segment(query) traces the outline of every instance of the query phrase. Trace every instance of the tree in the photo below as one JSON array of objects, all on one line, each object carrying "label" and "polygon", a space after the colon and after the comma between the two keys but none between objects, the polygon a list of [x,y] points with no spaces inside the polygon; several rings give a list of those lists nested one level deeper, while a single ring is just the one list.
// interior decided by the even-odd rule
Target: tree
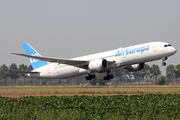
[{"label": "tree", "polygon": [[[26,72],[28,69],[27,65],[22,64],[18,66],[20,67],[19,68],[18,71],[22,72]],[[23,76],[25,76],[25,74],[20,74]]]},{"label": "tree", "polygon": [[27,69],[28,72],[33,70],[32,65],[29,65],[29,67]]},{"label": "tree", "polygon": [[160,76],[161,74],[161,72],[158,65],[153,64],[151,68],[152,68],[152,73],[155,80],[159,74]]},{"label": "tree", "polygon": [[175,66],[175,77],[176,79],[180,78],[180,64],[179,64]]},{"label": "tree", "polygon": [[[19,71],[21,72],[26,72],[28,69],[27,65],[22,64],[20,65],[19,66]],[[25,85],[25,74],[23,73],[21,75],[23,78],[22,84],[23,84],[23,80]]]},{"label": "tree", "polygon": [[106,82],[104,82],[106,81],[101,78],[99,78],[99,85],[105,85]]},{"label": "tree", "polygon": [[97,81],[96,79],[93,79],[89,81],[91,85],[96,85]]},{"label": "tree", "polygon": [[112,84],[120,84],[124,83],[122,82],[127,83],[128,79],[130,83],[132,80],[132,76],[133,76],[132,72],[130,72],[124,69],[121,68],[117,70],[113,70],[112,72],[115,78],[112,80]]},{"label": "tree", "polygon": [[6,84],[6,78],[8,75],[8,74],[4,72],[8,71],[8,67],[4,64],[0,67],[0,77],[5,80],[5,86]]},{"label": "tree", "polygon": [[[19,71],[18,70],[17,65],[14,63],[12,63],[9,67],[9,69],[13,72]],[[18,77],[17,73],[10,73],[10,76],[13,80],[14,78],[14,85],[16,85],[16,80]]]},{"label": "tree", "polygon": [[[29,72],[33,70],[32,65],[29,65],[27,69],[28,73]],[[31,79],[31,85],[33,85],[33,76]]]},{"label": "tree", "polygon": [[172,81],[173,84],[174,73],[175,73],[174,65],[170,64],[172,65],[168,65],[166,68],[166,77],[171,81]]},{"label": "tree", "polygon": [[164,85],[165,83],[165,77],[162,75],[158,75],[155,81],[155,84],[160,85]]},{"label": "tree", "polygon": [[137,71],[135,72],[131,72],[134,77],[136,81],[138,81],[139,86],[140,85],[141,75],[142,75],[141,71]]},{"label": "tree", "polygon": [[151,67],[147,64],[145,64],[145,66],[143,70],[141,71],[141,75],[144,79],[145,77],[148,85],[148,79],[152,77],[152,72],[153,72]]}]

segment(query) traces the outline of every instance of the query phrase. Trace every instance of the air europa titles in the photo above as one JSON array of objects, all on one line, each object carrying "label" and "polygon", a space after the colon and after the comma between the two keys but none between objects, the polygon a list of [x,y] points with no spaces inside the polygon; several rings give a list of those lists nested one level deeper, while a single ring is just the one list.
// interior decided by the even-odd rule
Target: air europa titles
[{"label": "air europa titles", "polygon": [[117,51],[115,57],[118,57],[132,54],[139,53],[143,54],[145,51],[149,51],[149,45],[140,47],[135,48],[131,48],[123,49]]}]

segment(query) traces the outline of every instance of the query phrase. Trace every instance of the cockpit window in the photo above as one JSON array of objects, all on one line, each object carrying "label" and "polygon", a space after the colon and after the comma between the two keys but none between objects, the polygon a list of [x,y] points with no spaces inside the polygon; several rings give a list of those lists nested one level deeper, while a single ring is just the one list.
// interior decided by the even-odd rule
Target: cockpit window
[{"label": "cockpit window", "polygon": [[164,47],[168,47],[173,45],[170,44],[166,44],[168,45],[164,45]]}]

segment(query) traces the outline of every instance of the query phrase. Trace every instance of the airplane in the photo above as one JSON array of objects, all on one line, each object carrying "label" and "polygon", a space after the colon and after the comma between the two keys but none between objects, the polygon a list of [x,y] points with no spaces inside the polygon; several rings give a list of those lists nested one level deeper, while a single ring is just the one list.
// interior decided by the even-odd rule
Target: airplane
[{"label": "airplane", "polygon": [[77,76],[83,75],[87,75],[84,79],[89,80],[96,78],[95,73],[108,73],[106,74],[108,75],[104,76],[104,80],[109,80],[114,78],[113,74],[110,74],[111,71],[115,69],[123,68],[130,72],[138,71],[144,69],[145,65],[145,62],[148,62],[157,60],[162,59],[162,66],[165,66],[166,64],[164,61],[170,56],[171,56],[177,52],[177,51],[171,44],[164,42],[148,42],[150,43],[146,43],[117,49],[99,53],[84,56],[71,59],[65,59],[49,57],[41,56],[30,44],[26,43],[22,43],[22,47],[23,46],[26,53],[27,54],[23,54],[11,52],[11,54],[17,55],[25,57],[28,57],[33,69],[31,72],[20,72],[22,73],[26,73],[26,76],[31,77],[43,78],[62,79]]}]

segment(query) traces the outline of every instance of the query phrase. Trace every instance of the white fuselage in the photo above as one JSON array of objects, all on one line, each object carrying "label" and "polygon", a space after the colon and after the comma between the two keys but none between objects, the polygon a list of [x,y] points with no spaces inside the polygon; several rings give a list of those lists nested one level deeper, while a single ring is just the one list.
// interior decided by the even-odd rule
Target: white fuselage
[{"label": "white fuselage", "polygon": [[[171,56],[172,55],[176,53],[176,49],[174,47],[170,46],[168,46],[168,43],[162,42],[152,42],[148,43],[122,48],[117,49],[105,52],[89,55],[76,58],[70,60],[87,60],[89,61],[99,59],[106,59],[108,62],[108,68],[105,70],[103,71],[110,71],[110,70],[135,64],[142,63],[143,63],[156,60]],[[53,78],[66,78],[80,75],[93,73],[100,72],[104,72],[102,71],[90,71],[90,70],[72,66],[70,65],[54,63],[51,63],[47,65],[34,70],[32,70],[40,73],[34,74],[28,74],[28,76],[34,77]],[[167,45],[166,47],[164,46]]]}]

